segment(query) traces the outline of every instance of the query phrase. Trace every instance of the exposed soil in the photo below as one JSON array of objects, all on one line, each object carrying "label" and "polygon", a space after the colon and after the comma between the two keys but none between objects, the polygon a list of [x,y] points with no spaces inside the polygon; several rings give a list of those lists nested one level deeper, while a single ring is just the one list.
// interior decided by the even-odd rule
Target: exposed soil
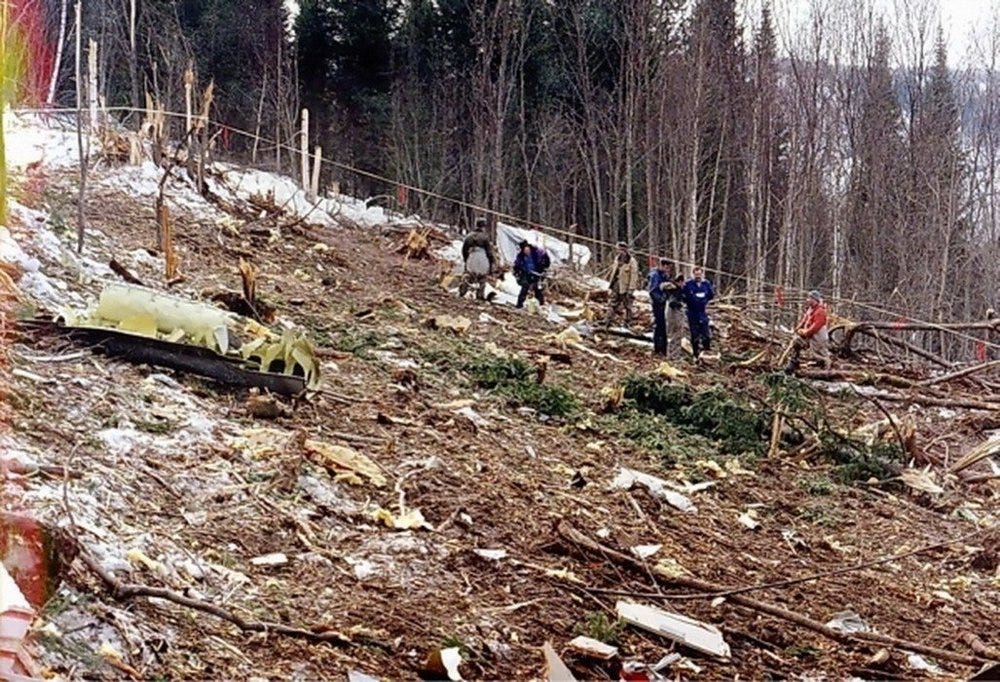
[{"label": "exposed soil", "polygon": [[[245,413],[245,396],[201,380],[88,355],[62,362],[23,359],[77,350],[56,337],[23,337],[12,347],[11,364],[38,375],[34,380],[5,371],[13,436],[41,462],[68,466],[82,475],[64,482],[83,546],[116,547],[119,559],[134,546],[167,569],[121,566],[116,574],[133,582],[184,590],[247,617],[339,632],[358,643],[342,647],[243,633],[219,619],[153,599],[118,604],[79,560],[43,616],[60,630],[36,635],[34,650],[52,670],[71,677],[127,675],[95,652],[100,641],[116,642],[124,663],[145,679],[342,679],[352,668],[390,679],[416,677],[429,651],[447,644],[463,647],[465,678],[514,679],[543,675],[542,643],[550,640],[559,651],[600,612],[614,619],[615,596],[598,590],[657,592],[653,578],[565,543],[554,530],[560,521],[626,554],[633,545],[663,544],[649,564],[670,557],[695,576],[734,588],[808,575],[966,535],[996,512],[996,482],[969,489],[953,481],[942,495],[919,494],[898,486],[808,485],[829,478],[832,464],[819,458],[782,457],[739,460],[744,473],[714,472],[694,458],[669,466],[631,441],[604,432],[600,391],[631,372],[650,372],[658,366],[646,347],[610,337],[584,343],[619,360],[597,358],[570,348],[571,365],[550,362],[544,382],[567,387],[592,414],[589,418],[544,420],[471,383],[462,363],[484,354],[487,342],[531,360],[560,329],[531,314],[458,298],[438,285],[441,266],[395,254],[399,237],[368,231],[297,226],[271,234],[272,223],[227,225],[176,212],[174,228],[184,281],[173,290],[195,297],[220,287],[239,288],[238,259],[249,259],[260,269],[258,292],[286,318],[309,329],[324,358],[324,391],[293,404],[290,416],[257,423]],[[998,534],[990,530],[966,542],[843,575],[753,594],[824,623],[839,611],[853,610],[879,632],[972,656],[958,636],[969,631],[996,648],[1000,578],[984,555],[998,550]],[[878,669],[867,663],[879,646],[838,643],[789,623],[709,598],[658,601],[660,605],[719,626],[733,650],[726,663],[680,648],[703,672],[676,672],[685,679],[920,676],[898,650]],[[134,255],[155,242],[153,207],[118,190],[97,188],[88,204],[88,252],[96,261],[120,260],[143,282],[162,287],[161,262]],[[353,447],[377,462],[391,481],[385,488],[338,482],[294,448],[294,436],[300,430],[310,438]],[[626,493],[609,485],[622,465],[672,480],[715,480],[716,486],[690,494],[698,512],[685,514],[637,489]],[[47,522],[69,526],[59,479],[31,478],[8,481],[5,507],[29,508]],[[966,448],[981,416],[958,412],[952,420],[918,409],[918,442],[954,458]],[[666,640],[625,627],[617,636],[624,657],[654,663],[676,647]],[[681,363],[695,385],[721,384],[733,391],[751,390],[757,371],[722,365],[701,370]],[[431,529],[393,531],[370,517],[374,505],[393,511],[404,493],[406,507],[420,509]],[[277,453],[260,457],[232,442],[256,426],[283,430]],[[427,328],[424,320],[446,312],[474,321],[466,335]],[[614,672],[566,651],[565,660],[580,678],[611,679]],[[201,579],[177,568],[181,561],[225,566],[250,578],[234,582],[209,569]],[[93,297],[101,287],[46,262],[44,272]],[[723,343],[729,353],[753,353],[753,340],[733,326]],[[448,403],[466,398],[488,424],[476,426]],[[250,559],[275,552],[286,553],[289,563],[277,567],[255,566]],[[127,449],[109,447],[108,428],[134,433]],[[844,408],[858,422],[882,418],[872,405]],[[975,668],[938,660],[948,676],[967,677]],[[761,527],[749,531],[737,519],[753,508]],[[473,549],[506,549],[507,558],[489,561]],[[206,432],[190,425],[192,415],[211,423]],[[69,178],[47,178],[69,194]]]}]

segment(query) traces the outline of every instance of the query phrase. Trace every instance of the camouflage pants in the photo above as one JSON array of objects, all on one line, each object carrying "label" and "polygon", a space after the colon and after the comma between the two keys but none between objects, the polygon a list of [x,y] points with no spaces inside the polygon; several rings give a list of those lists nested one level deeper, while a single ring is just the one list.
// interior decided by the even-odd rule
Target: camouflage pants
[{"label": "camouflage pants", "polygon": [[488,275],[475,274],[466,272],[463,276],[459,286],[459,295],[464,297],[471,287],[474,289],[476,298],[482,301],[485,297],[485,291]]},{"label": "camouflage pants", "polygon": [[605,324],[610,324],[617,315],[620,309],[624,307],[625,315],[625,325],[631,325],[634,314],[634,299],[631,291],[624,293],[624,294],[612,291],[608,311],[605,320]]}]

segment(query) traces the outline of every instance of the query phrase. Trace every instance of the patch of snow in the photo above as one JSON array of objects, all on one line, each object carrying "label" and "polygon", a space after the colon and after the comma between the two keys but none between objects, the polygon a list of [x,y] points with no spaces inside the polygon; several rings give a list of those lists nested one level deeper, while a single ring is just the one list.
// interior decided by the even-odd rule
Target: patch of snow
[{"label": "patch of snow", "polygon": [[56,169],[74,166],[79,162],[76,130],[63,125],[56,118],[37,114],[27,114],[4,111],[3,116],[3,124],[6,135],[6,159],[9,169],[16,170],[23,169],[33,164],[43,164],[48,169]]},{"label": "patch of snow", "polygon": [[[134,197],[154,201],[160,192],[160,184],[165,170],[148,160],[137,166],[124,166],[114,169],[96,181],[95,186],[117,190]],[[211,220],[224,216],[217,208],[206,200],[190,185],[175,172],[166,181],[166,188],[164,194],[167,204],[173,208],[179,208],[196,217]]]},{"label": "patch of snow", "polygon": [[149,445],[150,436],[131,427],[125,428],[110,428],[97,432],[96,437],[103,442],[108,449],[117,454],[129,454],[139,445]]},{"label": "patch of snow", "polygon": [[336,226],[339,220],[347,220],[363,227],[372,227],[390,223],[390,217],[387,211],[381,207],[368,205],[367,201],[342,195],[321,196],[314,202],[309,200],[304,190],[300,188],[292,178],[264,171],[242,168],[228,164],[217,163],[214,168],[224,175],[224,185],[211,178],[206,179],[210,189],[218,194],[247,200],[252,197],[269,198],[278,207],[306,221],[327,226]]}]

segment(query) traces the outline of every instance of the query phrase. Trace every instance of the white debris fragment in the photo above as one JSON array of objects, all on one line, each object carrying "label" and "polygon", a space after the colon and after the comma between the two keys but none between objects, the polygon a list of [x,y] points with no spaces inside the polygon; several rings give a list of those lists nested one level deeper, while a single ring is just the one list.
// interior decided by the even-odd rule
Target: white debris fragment
[{"label": "white debris fragment", "polygon": [[704,653],[727,659],[731,654],[729,645],[725,641],[721,632],[715,626],[692,619],[682,615],[654,607],[631,602],[619,601],[616,605],[616,610],[620,618],[628,623],[662,636]]},{"label": "white debris fragment", "polygon": [[738,518],[740,524],[750,530],[755,530],[760,527],[760,524],[751,512],[743,512]]},{"label": "white debris fragment", "polygon": [[914,653],[907,653],[907,660],[909,665],[912,669],[927,672],[933,675],[943,675],[947,673],[935,664],[928,661],[923,657]]},{"label": "white debris fragment", "polygon": [[469,406],[467,406],[455,411],[458,415],[465,417],[469,421],[477,428],[484,428],[489,426],[490,422],[479,414]]},{"label": "white debris fragment", "polygon": [[629,490],[637,484],[646,488],[652,496],[659,499],[684,512],[693,513],[697,511],[697,507],[683,494],[667,489],[667,482],[662,479],[628,468],[622,467],[618,475],[611,484],[614,489]]},{"label": "white debris fragment", "polygon": [[610,660],[618,655],[618,648],[601,641],[591,638],[583,636],[579,636],[568,642],[568,647],[578,652],[591,657],[603,660]]},{"label": "white debris fragment", "polygon": [[852,611],[837,612],[826,625],[829,629],[847,634],[862,632],[872,632],[870,626],[864,621],[860,615]]},{"label": "white debris fragment", "polygon": [[477,549],[479,548],[473,550],[477,555],[485,559],[493,561],[498,561],[507,557],[507,551],[503,549]]},{"label": "white debris fragment", "polygon": [[662,549],[662,544],[649,544],[645,545],[639,545],[633,546],[629,549],[634,555],[641,559],[645,559],[654,555]]},{"label": "white debris fragment", "polygon": [[277,552],[256,557],[250,560],[250,563],[255,566],[264,567],[272,567],[284,565],[288,563],[288,557],[283,553]]}]

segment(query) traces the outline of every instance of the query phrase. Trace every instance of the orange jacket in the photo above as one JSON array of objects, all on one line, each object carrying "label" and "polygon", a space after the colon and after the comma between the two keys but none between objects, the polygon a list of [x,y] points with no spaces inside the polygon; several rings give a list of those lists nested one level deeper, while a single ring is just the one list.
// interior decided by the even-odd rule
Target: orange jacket
[{"label": "orange jacket", "polygon": [[798,330],[804,338],[810,338],[822,329],[828,322],[828,316],[826,308],[822,302],[814,307],[807,309],[798,327]]}]

